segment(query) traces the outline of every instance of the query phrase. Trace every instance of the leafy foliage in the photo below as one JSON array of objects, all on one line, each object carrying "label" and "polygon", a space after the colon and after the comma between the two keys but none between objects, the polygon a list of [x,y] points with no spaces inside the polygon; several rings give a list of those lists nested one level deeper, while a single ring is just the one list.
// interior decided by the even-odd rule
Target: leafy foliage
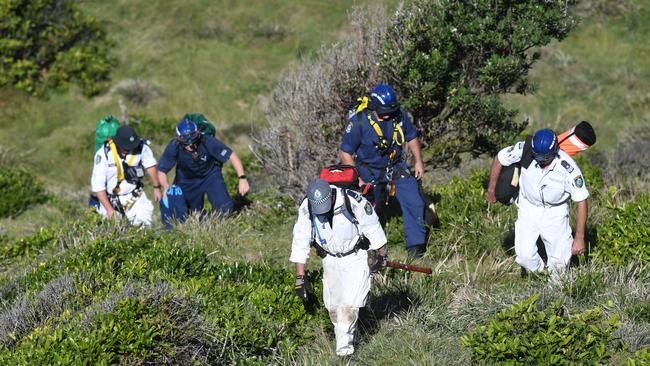
[{"label": "leafy foliage", "polygon": [[594,257],[610,262],[616,265],[622,265],[634,261],[645,263],[650,263],[650,228],[648,224],[650,220],[650,197],[646,194],[641,194],[631,201],[620,204],[607,203],[608,212],[598,228],[598,244],[594,250]]},{"label": "leafy foliage", "polygon": [[613,338],[612,334],[617,328],[617,317],[606,318],[601,309],[597,307],[579,314],[566,315],[561,304],[557,301],[542,311],[537,309],[538,295],[533,295],[526,300],[512,306],[496,315],[488,325],[481,325],[461,338],[463,345],[472,349],[474,360],[482,364],[548,364],[559,365],[600,364],[607,361],[613,354],[610,344]]},{"label": "leafy foliage", "polygon": [[274,103],[269,114],[270,127],[257,136],[257,155],[267,169],[283,179],[289,169],[289,188],[296,197],[319,167],[337,160],[336,152],[351,105],[379,81],[388,82],[395,87],[402,102],[413,118],[429,151],[426,155],[432,167],[456,166],[460,161],[459,153],[470,153],[474,156],[493,152],[510,142],[526,127],[526,122],[514,122],[516,111],[505,108],[499,99],[502,94],[511,92],[523,94],[532,90],[527,80],[528,72],[541,54],[533,50],[554,40],[562,40],[576,24],[576,18],[568,14],[567,1],[476,2],[420,0],[408,3],[394,14],[373,10],[357,10],[350,18],[357,28],[346,43],[335,46],[281,81],[274,94]]},{"label": "leafy foliage", "polygon": [[[4,309],[0,308],[0,329],[6,330],[0,338],[0,364],[35,364],[48,359],[68,363],[103,360],[107,363],[160,363],[185,364],[195,362],[226,363],[245,362],[266,364],[266,359],[280,354],[289,355],[302,343],[312,336],[310,328],[324,320],[324,313],[308,313],[300,299],[293,295],[293,275],[288,269],[245,263],[221,263],[209,261],[201,248],[187,245],[183,236],[172,233],[157,234],[90,219],[89,223],[77,224],[57,234],[56,241],[71,246],[57,255],[40,255],[37,265],[28,265],[24,271],[0,278],[0,286],[3,290]],[[312,273],[316,289],[320,292],[319,274]],[[68,241],[74,237],[78,244]]]},{"label": "leafy foliage", "polygon": [[0,217],[13,217],[18,215],[29,206],[45,202],[47,198],[43,185],[39,179],[23,168],[10,166],[0,166]]},{"label": "leafy foliage", "polygon": [[76,3],[70,0],[3,0],[0,10],[0,86],[13,85],[32,94],[40,95],[49,89],[66,90],[71,83],[77,84],[86,96],[98,94],[105,86],[111,69],[116,63],[116,59],[109,52],[112,43],[108,40],[104,29],[94,18],[83,15]]},{"label": "leafy foliage", "polygon": [[485,153],[492,153],[512,140],[527,124],[513,121],[516,111],[506,109],[499,100],[499,94],[510,92],[523,94],[531,90],[527,80],[528,72],[541,54],[529,50],[548,44],[552,39],[562,40],[576,24],[576,19],[568,14],[567,1],[472,2],[419,0],[414,2],[398,13],[387,33],[387,38],[381,59],[381,67],[402,96],[404,105],[412,113],[425,141],[432,150],[430,159],[435,166],[459,163],[457,154],[468,151],[475,156]]}]

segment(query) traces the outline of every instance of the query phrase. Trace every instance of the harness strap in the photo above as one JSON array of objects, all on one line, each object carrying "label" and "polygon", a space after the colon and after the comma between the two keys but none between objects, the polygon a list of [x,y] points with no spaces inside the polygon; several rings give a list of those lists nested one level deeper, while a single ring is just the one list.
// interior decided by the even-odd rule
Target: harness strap
[{"label": "harness strap", "polygon": [[[120,158],[115,142],[109,138],[107,142],[116,165],[117,171],[117,184],[113,191],[116,195],[120,190],[119,186],[121,182],[125,179],[124,171],[122,165],[122,161]],[[132,166],[133,162],[135,159],[135,154],[131,154],[129,158],[126,162],[127,165]]]},{"label": "harness strap", "polygon": [[[311,245],[312,246],[316,249],[317,253],[319,253],[319,256],[324,257],[327,255],[333,256],[339,258],[345,257],[352,254],[356,253],[360,248],[360,244],[363,240],[363,236],[361,236],[357,241],[352,249],[346,252],[342,253],[332,253],[328,251],[325,249],[314,240],[312,240]],[[320,254],[321,252],[323,255]]]}]

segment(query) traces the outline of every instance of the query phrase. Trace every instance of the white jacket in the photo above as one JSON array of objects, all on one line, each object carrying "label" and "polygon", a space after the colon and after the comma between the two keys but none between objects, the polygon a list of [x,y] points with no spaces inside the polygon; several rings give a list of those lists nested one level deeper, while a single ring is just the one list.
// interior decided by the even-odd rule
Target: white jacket
[{"label": "white jacket", "polygon": [[[315,234],[317,242],[327,251],[334,254],[347,252],[353,249],[362,234],[370,241],[370,249],[380,249],[387,241],[384,231],[372,206],[362,195],[354,191],[344,190],[335,186],[331,186],[335,191],[336,199],[334,207],[334,213],[332,227],[327,220],[315,217],[312,225],[312,221],[309,216],[308,200],[304,199],[299,208],[298,217],[293,229],[293,240],[290,261],[296,263],[305,263],[309,255],[312,235]],[[358,222],[357,226],[347,218],[343,213],[345,209],[344,192],[348,193],[352,211]]]}]

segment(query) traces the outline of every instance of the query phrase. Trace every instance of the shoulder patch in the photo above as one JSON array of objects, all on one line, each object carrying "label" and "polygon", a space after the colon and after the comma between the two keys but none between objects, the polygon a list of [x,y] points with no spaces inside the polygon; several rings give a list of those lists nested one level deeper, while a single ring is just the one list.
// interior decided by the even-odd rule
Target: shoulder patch
[{"label": "shoulder patch", "polygon": [[373,211],[372,205],[368,202],[365,203],[364,209],[367,215],[372,215]]},{"label": "shoulder patch", "polygon": [[353,127],[353,122],[351,121],[350,120],[346,126],[345,131],[346,133],[350,133]]},{"label": "shoulder patch", "polygon": [[582,188],[584,185],[584,179],[581,175],[578,176],[574,178],[574,183],[577,188]]},{"label": "shoulder patch", "polygon": [[102,155],[98,154],[97,153],[95,161],[95,165],[99,164],[102,160],[101,156]]},{"label": "shoulder patch", "polygon": [[562,159],[561,164],[569,173],[571,173],[575,170],[574,169],[567,161],[563,160]]},{"label": "shoulder patch", "polygon": [[362,199],[362,197],[358,192],[351,190],[346,190],[348,195],[349,196],[353,198],[359,203],[361,203]]}]

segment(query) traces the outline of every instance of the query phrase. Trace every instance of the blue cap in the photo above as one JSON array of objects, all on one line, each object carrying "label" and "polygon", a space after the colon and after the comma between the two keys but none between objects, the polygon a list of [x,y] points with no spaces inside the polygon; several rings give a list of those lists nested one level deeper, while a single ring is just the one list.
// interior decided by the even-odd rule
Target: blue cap
[{"label": "blue cap", "polygon": [[324,214],[328,212],[332,209],[332,189],[329,184],[325,181],[321,179],[315,179],[309,183],[307,196],[310,207],[313,214],[319,215]]}]

